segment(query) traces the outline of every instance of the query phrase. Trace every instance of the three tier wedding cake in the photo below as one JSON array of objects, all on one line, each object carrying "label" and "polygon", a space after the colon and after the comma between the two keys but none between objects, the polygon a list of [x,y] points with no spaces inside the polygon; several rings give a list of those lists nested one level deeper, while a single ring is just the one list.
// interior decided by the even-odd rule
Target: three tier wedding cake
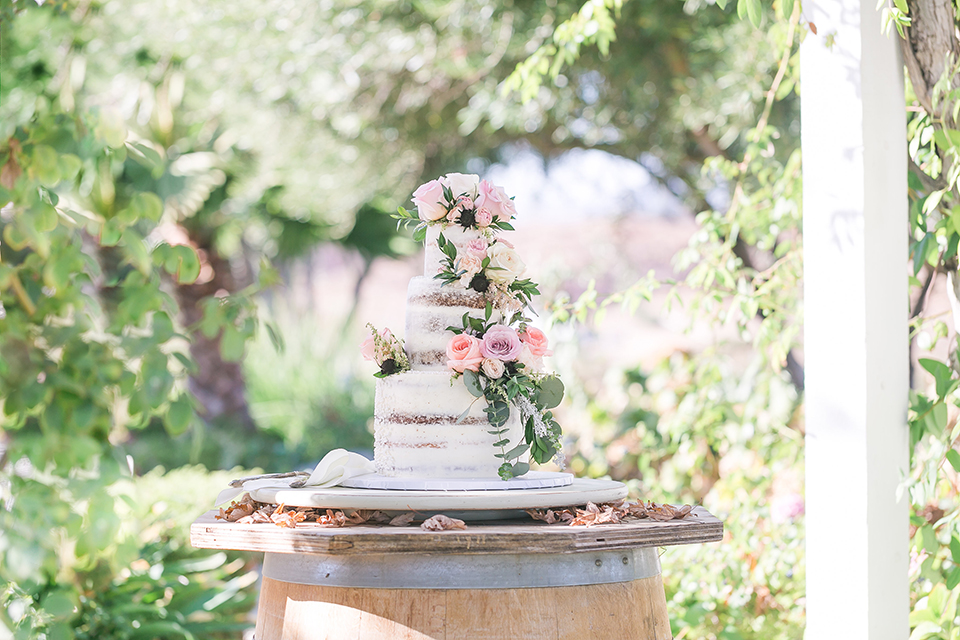
[{"label": "three tier wedding cake", "polygon": [[378,364],[374,420],[375,460],[378,475],[403,478],[514,478],[528,473],[530,461],[542,463],[560,455],[560,428],[550,411],[561,400],[564,388],[557,377],[543,372],[542,356],[550,354],[545,336],[525,314],[538,289],[531,280],[522,278],[525,266],[502,233],[514,229],[510,223],[516,214],[513,201],[500,188],[476,176],[453,173],[420,186],[412,195],[418,216],[400,207],[398,219],[418,223],[414,235],[425,242],[424,275],[412,278],[407,291],[405,345],[388,330],[371,329],[371,335],[361,346],[364,357]]}]

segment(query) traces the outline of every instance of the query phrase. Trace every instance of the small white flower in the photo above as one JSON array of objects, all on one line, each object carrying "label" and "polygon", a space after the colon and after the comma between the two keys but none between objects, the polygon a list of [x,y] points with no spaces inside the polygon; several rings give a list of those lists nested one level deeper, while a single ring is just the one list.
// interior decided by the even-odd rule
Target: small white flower
[{"label": "small white flower", "polygon": [[487,358],[481,362],[481,369],[486,376],[491,379],[498,379],[504,375],[505,367],[502,361],[497,359]]}]

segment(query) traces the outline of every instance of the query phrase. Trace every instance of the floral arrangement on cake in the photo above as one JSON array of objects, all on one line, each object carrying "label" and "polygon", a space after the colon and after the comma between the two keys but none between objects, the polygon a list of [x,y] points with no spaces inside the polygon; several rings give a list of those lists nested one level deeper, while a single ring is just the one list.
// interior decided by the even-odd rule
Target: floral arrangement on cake
[{"label": "floral arrangement on cake", "polygon": [[501,188],[474,174],[451,173],[423,184],[414,191],[412,201],[417,207],[417,217],[401,206],[394,217],[402,222],[420,221],[414,231],[414,240],[423,241],[427,226],[456,224],[466,229],[477,229],[491,233],[497,230],[514,230],[510,222],[517,214],[512,198],[508,197]]},{"label": "floral arrangement on cake", "polygon": [[385,328],[379,333],[371,323],[366,324],[372,334],[364,340],[360,346],[362,356],[365,360],[374,362],[380,369],[374,376],[382,377],[410,370],[409,360],[401,341],[395,337],[389,329]]},{"label": "floral arrangement on cake", "polygon": [[[491,321],[493,307],[488,303],[483,320],[464,314],[462,327],[446,327],[455,334],[447,344],[448,367],[453,373],[453,380],[461,377],[467,389],[477,400],[484,398],[487,405],[484,411],[492,428],[489,432],[498,438],[494,445],[501,450],[496,456],[504,461],[498,472],[503,479],[521,475],[529,471],[529,464],[517,460],[528,451],[535,462],[544,463],[559,456],[561,429],[550,411],[560,403],[564,392],[563,384],[556,375],[544,374],[542,357],[551,353],[544,333],[530,324],[528,319],[516,314],[506,322]],[[525,441],[509,449],[504,426],[510,416],[511,404],[519,411]],[[471,407],[467,407],[460,419],[466,416]]]}]

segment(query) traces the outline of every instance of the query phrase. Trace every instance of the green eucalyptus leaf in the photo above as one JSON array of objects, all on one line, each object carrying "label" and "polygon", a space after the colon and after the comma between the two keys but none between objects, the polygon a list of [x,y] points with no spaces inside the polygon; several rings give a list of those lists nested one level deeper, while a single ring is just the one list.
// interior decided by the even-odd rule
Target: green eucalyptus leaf
[{"label": "green eucalyptus leaf", "polygon": [[512,465],[512,472],[514,477],[518,477],[523,475],[527,473],[530,469],[530,465],[525,462],[517,462]]},{"label": "green eucalyptus leaf", "polygon": [[480,378],[478,374],[470,369],[466,369],[463,374],[463,381],[469,393],[478,398],[485,394],[481,385]]},{"label": "green eucalyptus leaf", "polygon": [[550,376],[543,379],[539,385],[539,391],[537,395],[537,404],[544,409],[550,409],[559,405],[562,400],[564,393],[564,386],[558,376]]}]

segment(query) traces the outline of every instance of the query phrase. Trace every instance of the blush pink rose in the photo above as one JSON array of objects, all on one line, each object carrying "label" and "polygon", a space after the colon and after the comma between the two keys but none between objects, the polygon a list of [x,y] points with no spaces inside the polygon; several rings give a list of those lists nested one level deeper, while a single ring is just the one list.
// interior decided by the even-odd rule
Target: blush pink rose
[{"label": "blush pink rose", "polygon": [[475,203],[478,209],[487,209],[494,218],[503,221],[509,221],[516,213],[515,207],[513,203],[502,189],[486,180],[481,180],[478,186],[478,190],[479,194],[475,201]]},{"label": "blush pink rose", "polygon": [[552,351],[548,349],[548,340],[542,331],[529,325],[526,330],[520,336],[521,340],[534,356],[545,356],[552,355]]},{"label": "blush pink rose", "polygon": [[495,359],[506,361],[515,361],[521,353],[522,344],[516,330],[506,325],[496,325],[485,332],[480,348],[483,358]]},{"label": "blush pink rose", "polygon": [[483,228],[487,227],[493,222],[493,214],[486,208],[475,209],[475,220],[478,227]]},{"label": "blush pink rose", "polygon": [[432,180],[417,188],[413,195],[412,200],[417,207],[421,219],[427,221],[435,221],[441,219],[447,215],[447,206],[444,200],[443,193],[443,186],[439,180]]},{"label": "blush pink rose", "polygon": [[368,361],[373,361],[375,353],[375,342],[373,336],[369,336],[359,345],[362,357]]},{"label": "blush pink rose", "polygon": [[448,343],[446,351],[448,359],[447,366],[453,370],[462,373],[466,370],[478,371],[483,359],[480,349],[481,342],[475,337],[465,334],[457,334]]},{"label": "blush pink rose", "polygon": [[463,252],[473,255],[481,260],[487,256],[487,249],[488,245],[487,241],[482,238],[474,238],[462,246]]}]

